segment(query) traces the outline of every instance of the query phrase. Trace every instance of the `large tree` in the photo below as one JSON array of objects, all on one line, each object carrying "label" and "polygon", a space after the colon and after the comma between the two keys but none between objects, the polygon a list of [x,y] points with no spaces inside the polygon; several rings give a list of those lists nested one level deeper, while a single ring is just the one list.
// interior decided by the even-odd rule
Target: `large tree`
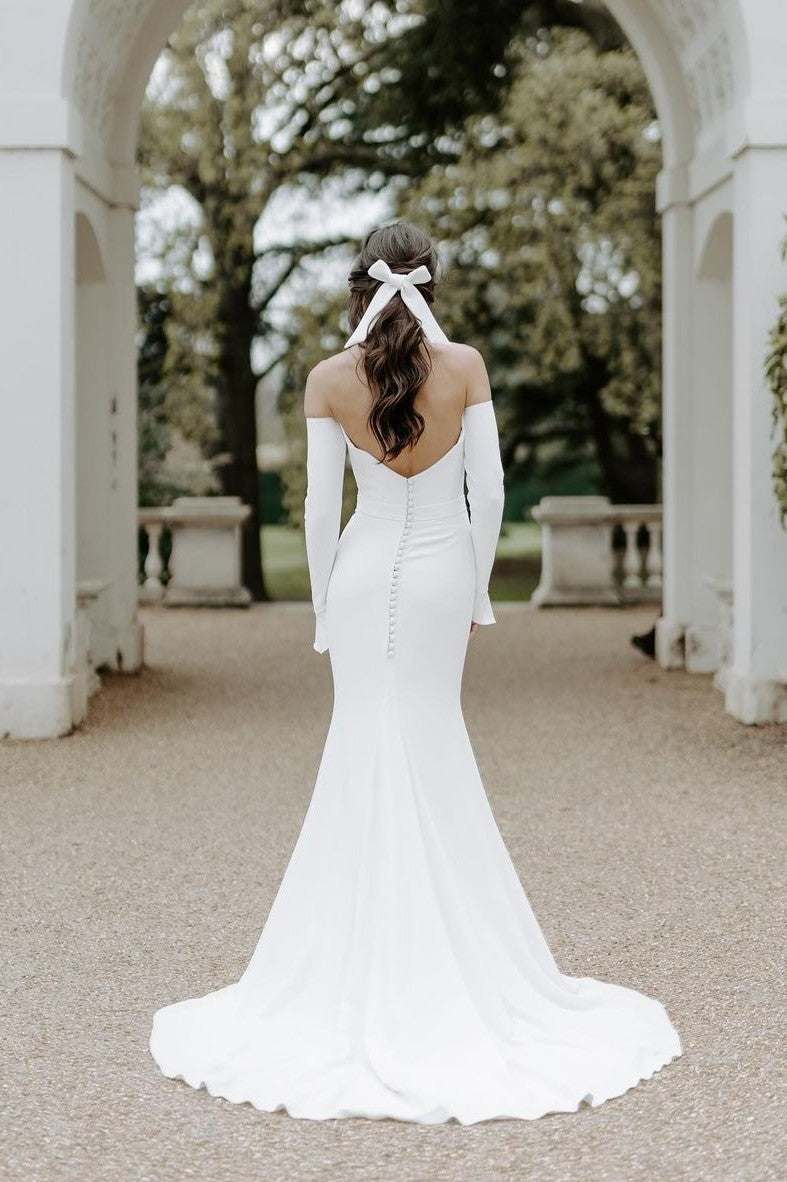
[{"label": "large tree", "polygon": [[389,179],[425,165],[409,130],[384,122],[378,93],[396,81],[388,46],[409,26],[407,4],[282,3],[278,0],[213,0],[190,8],[158,64],[143,111],[139,155],[146,203],[177,188],[189,198],[191,212],[155,246],[161,265],[156,287],[173,305],[168,327],[177,364],[168,364],[168,404],[180,427],[205,443],[203,406],[211,407],[216,427],[209,442],[225,493],[238,495],[253,509],[244,535],[243,579],[256,599],[267,598],[261,567],[255,400],[256,386],[285,344],[274,314],[277,298],[304,260],[331,249],[346,239],[324,234],[313,223],[277,238],[274,225],[287,217],[287,203],[304,193],[316,196],[328,177],[333,198],[383,189]]}]

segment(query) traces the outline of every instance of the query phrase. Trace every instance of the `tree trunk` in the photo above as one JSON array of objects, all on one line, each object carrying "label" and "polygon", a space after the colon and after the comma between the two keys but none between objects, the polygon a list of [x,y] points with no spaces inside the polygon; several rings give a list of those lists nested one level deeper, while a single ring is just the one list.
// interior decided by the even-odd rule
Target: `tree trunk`
[{"label": "tree trunk", "polygon": [[[604,406],[599,392],[609,379],[605,361],[585,353],[584,381],[577,393],[579,402],[584,408],[598,462],[602,473],[603,491],[616,504],[652,502],[655,491],[656,461],[647,446],[645,440],[609,415]],[[616,444],[616,434],[620,431],[625,432],[625,449]]]},{"label": "tree trunk", "polygon": [[657,483],[658,459],[646,438],[639,433],[629,430],[626,436],[626,445],[628,453],[627,475],[628,493],[627,500],[631,503],[655,503],[657,499]]},{"label": "tree trunk", "polygon": [[218,423],[221,436],[221,450],[227,454],[227,462],[222,466],[220,475],[224,494],[239,496],[252,510],[242,530],[242,580],[255,602],[271,600],[265,584],[262,560],[261,539],[262,513],[260,504],[255,400],[257,380],[251,365],[251,349],[255,334],[256,317],[249,303],[251,269],[249,265],[248,283],[225,284],[220,303],[218,319],[224,331],[219,342],[218,368],[220,376]]}]

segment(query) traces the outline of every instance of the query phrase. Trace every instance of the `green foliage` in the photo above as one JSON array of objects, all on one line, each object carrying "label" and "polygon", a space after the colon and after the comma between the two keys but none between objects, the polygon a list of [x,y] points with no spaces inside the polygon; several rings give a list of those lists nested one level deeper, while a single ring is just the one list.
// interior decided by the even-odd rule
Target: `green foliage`
[{"label": "green foliage", "polygon": [[445,147],[441,133],[460,140],[457,134],[468,116],[498,112],[516,75],[515,47],[517,37],[552,26],[563,25],[585,29],[599,49],[617,48],[625,42],[620,28],[600,0],[486,0],[423,0],[419,19],[409,24],[398,40],[392,62],[400,75],[396,88],[381,92],[381,109],[391,111],[389,118],[422,134],[421,150],[429,166]]},{"label": "green foliage", "polygon": [[[161,267],[157,287],[172,303],[170,380],[179,386],[167,401],[172,424],[210,454],[233,449],[233,420],[240,414],[228,387],[238,385],[238,362],[229,361],[239,341],[263,343],[263,371],[285,353],[289,335],[281,330],[281,297],[305,260],[345,244],[345,238],[268,236],[264,246],[255,246],[255,231],[277,223],[280,210],[301,195],[318,199],[326,178],[331,178],[332,199],[383,190],[395,180],[428,172],[434,165],[454,158],[463,144],[463,122],[468,111],[495,108],[511,83],[508,43],[518,27],[554,21],[581,24],[603,45],[620,39],[619,29],[597,0],[578,5],[566,0],[380,0],[373,5],[336,4],[321,0],[209,0],[191,6],[158,62],[142,112],[138,159],[143,182],[143,209],[173,190],[181,192],[192,216],[167,229],[159,225],[151,254]],[[483,31],[483,35],[457,36],[457,30]],[[212,413],[216,430],[212,436],[207,421]]]},{"label": "green foliage", "polygon": [[138,502],[140,506],[150,506],[162,503],[168,492],[162,476],[163,465],[171,439],[165,407],[165,395],[162,379],[167,347],[165,323],[169,313],[168,300],[146,288],[139,288],[137,294],[139,324],[138,345]]},{"label": "green foliage", "polygon": [[[782,525],[787,525],[787,293],[779,297],[779,315],[769,335],[769,347],[765,362],[766,375],[773,396],[772,413],[773,432],[775,444],[773,455],[773,483]],[[782,259],[787,258],[787,237],[782,244]]]},{"label": "green foliage", "polygon": [[[276,223],[276,205],[299,185],[314,195],[320,179],[333,168],[346,168],[353,157],[341,132],[350,96],[379,47],[363,46],[359,21],[348,20],[338,29],[330,5],[211,1],[191,7],[160,60],[143,109],[138,157],[146,206],[173,190],[180,192],[190,213],[169,230],[160,229],[152,251],[161,269],[158,285],[171,301],[171,376],[179,388],[171,394],[169,408],[177,427],[207,450],[234,452],[241,437],[251,457],[256,441],[245,438],[249,402],[261,372],[248,355],[254,342],[269,341],[268,358],[274,361],[278,338],[273,305],[304,259],[337,244],[333,241],[270,241],[258,246],[260,226]],[[216,438],[208,437],[205,410],[212,407]],[[348,188],[359,187],[361,172],[348,180]],[[375,156],[362,144],[366,163]]]},{"label": "green foliage", "polygon": [[598,464],[602,487],[617,501],[653,500],[657,459],[645,436],[659,431],[661,330],[660,235],[654,200],[655,177],[661,163],[655,114],[646,81],[630,48],[601,53],[580,31],[553,30],[519,42],[510,52],[517,74],[500,115],[477,116],[467,122],[465,148],[456,161],[432,169],[428,177],[408,190],[400,212],[429,229],[438,240],[447,269],[439,300],[448,336],[470,341],[484,352],[501,411],[510,479],[530,478],[547,460],[570,468],[592,457]]},{"label": "green foliage", "polygon": [[261,572],[256,403],[257,383],[285,355],[289,340],[286,324],[287,288],[305,261],[346,244],[346,236],[331,237],[311,228],[300,234],[288,208],[306,197],[319,198],[328,177],[332,200],[383,188],[390,178],[405,174],[416,154],[408,129],[381,123],[380,93],[397,79],[390,66],[389,46],[407,24],[407,4],[336,5],[323,0],[208,0],[189,9],[157,65],[143,110],[138,157],[145,203],[178,191],[191,215],[162,232],[152,252],[159,265],[158,289],[171,304],[167,406],[173,424],[211,455],[225,494],[240,496],[253,510],[243,536],[243,580],[256,599],[267,598]]},{"label": "green foliage", "polygon": [[188,484],[176,481],[167,475],[165,461],[178,433],[199,442],[206,454],[215,435],[211,409],[202,404],[202,387],[194,382],[194,393],[189,388],[195,357],[190,344],[184,345],[184,323],[179,300],[148,285],[140,285],[137,290],[138,317],[137,358],[139,398],[138,433],[138,503],[142,506],[169,504],[177,495],[187,495],[195,490]]},{"label": "green foliage", "polygon": [[[247,488],[256,453],[253,405],[257,381],[285,355],[289,345],[287,303],[306,262],[348,247],[348,236],[323,234],[314,214],[321,199],[336,204],[355,195],[381,192],[394,180],[427,167],[422,134],[401,123],[397,108],[400,73],[392,63],[403,35],[423,20],[415,0],[337,5],[324,0],[206,0],[190,7],[157,64],[142,111],[138,161],[143,183],[143,211],[166,195],[180,194],[184,214],[168,227],[159,220],[145,261],[157,263],[156,289],[170,301],[167,410],[171,423],[209,455],[225,457],[225,480],[240,482],[239,469],[245,467]],[[292,221],[291,208],[311,202],[311,213],[303,230]]]},{"label": "green foliage", "polygon": [[[502,402],[508,460],[515,478],[597,468],[616,498],[629,499],[652,481],[653,459],[637,433],[657,405],[658,269],[651,183],[659,148],[640,134],[653,116],[646,88],[630,52],[596,54],[623,43],[619,28],[597,0],[487,0],[387,0],[370,6],[313,0],[208,0],[189,9],[156,68],[143,112],[139,156],[145,205],[172,191],[181,193],[190,216],[158,234],[156,295],[167,302],[163,417],[216,462],[225,490],[257,505],[255,394],[258,380],[288,358],[283,404],[290,398],[291,428],[298,437],[304,363],[342,346],[335,329],[345,292],[327,312],[334,321],[289,312],[298,277],[310,259],[348,250],[346,238],[281,229],[281,213],[302,200],[399,190],[418,181],[401,205],[447,240],[446,324],[485,349]],[[580,25],[588,36],[573,43],[542,31],[545,24]],[[626,295],[614,278],[636,272],[640,291]],[[297,518],[304,475],[285,493]],[[254,519],[247,536],[259,536]]]}]

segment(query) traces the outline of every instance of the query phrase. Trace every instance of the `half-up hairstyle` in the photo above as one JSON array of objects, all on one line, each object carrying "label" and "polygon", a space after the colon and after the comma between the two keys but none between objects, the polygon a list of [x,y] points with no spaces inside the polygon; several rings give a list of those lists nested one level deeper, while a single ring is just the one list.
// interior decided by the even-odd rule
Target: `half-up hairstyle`
[{"label": "half-up hairstyle", "polygon": [[[392,459],[417,442],[424,430],[424,418],[413,406],[415,396],[431,373],[431,360],[422,348],[425,338],[421,325],[397,292],[382,309],[360,345],[364,370],[373,400],[367,422],[370,431],[378,441],[383,452],[381,460]],[[348,313],[351,330],[356,328],[381,281],[368,276],[367,269],[378,259],[384,260],[393,272],[407,273],[424,264],[432,277],[427,283],[417,285],[428,304],[433,303],[438,257],[430,238],[414,225],[404,220],[372,231],[366,238],[348,280],[350,291]]]}]

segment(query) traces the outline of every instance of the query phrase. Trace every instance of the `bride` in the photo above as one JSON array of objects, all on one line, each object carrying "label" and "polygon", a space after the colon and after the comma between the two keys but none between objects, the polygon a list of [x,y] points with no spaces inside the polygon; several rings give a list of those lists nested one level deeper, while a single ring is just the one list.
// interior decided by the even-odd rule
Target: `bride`
[{"label": "bride", "polygon": [[[475,348],[448,341],[430,311],[438,262],[431,240],[410,223],[398,222],[369,233],[349,279],[351,336],[341,354],[322,361],[308,376],[304,405],[307,435],[306,543],[315,618],[314,649],[329,653],[335,695],[330,723],[305,820],[256,947],[241,980],[202,997],[167,1004],[155,1014],[149,1048],[162,1073],[229,1100],[302,1118],[385,1117],[426,1124],[538,1117],[617,1097],[683,1053],[679,1037],[661,1002],[621,985],[561,973],[548,948],[491,812],[462,715],[460,689],[468,642],[479,627],[496,623],[487,590],[503,512],[503,474],[494,408],[484,362]],[[358,491],[355,510],[340,535],[342,486],[348,452]]]}]

